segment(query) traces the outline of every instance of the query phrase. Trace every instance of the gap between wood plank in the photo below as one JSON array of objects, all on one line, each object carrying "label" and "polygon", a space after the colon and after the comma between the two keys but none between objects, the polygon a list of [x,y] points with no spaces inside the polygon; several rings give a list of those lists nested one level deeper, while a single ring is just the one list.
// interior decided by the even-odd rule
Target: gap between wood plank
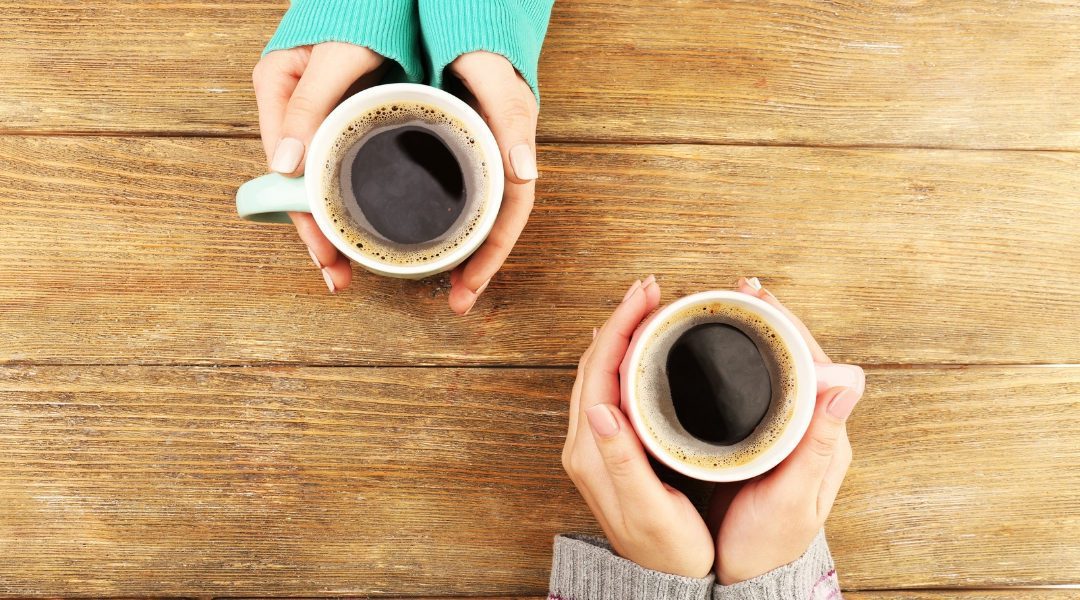
[{"label": "gap between wood plank", "polygon": [[[492,370],[498,369],[515,370],[572,370],[577,368],[577,364],[512,364],[502,363],[492,364],[458,363],[434,364],[386,363],[324,363],[290,362],[216,363],[152,362],[54,362],[13,361],[0,363],[0,369],[8,367],[96,367],[197,368],[264,368],[279,367],[302,368],[352,368],[381,369],[469,369]],[[1064,368],[1079,368],[1080,363],[1003,363],[855,363],[864,368],[887,370],[927,370],[1027,368],[1031,369]]]},{"label": "gap between wood plank", "polygon": [[[1073,153],[1080,153],[1080,149],[1059,147],[1035,148],[923,145],[883,144],[837,144],[754,141],[716,141],[687,138],[668,138],[660,139],[638,138],[592,140],[585,138],[553,138],[538,136],[537,144],[551,144],[591,146],[640,146],[644,145],[665,146],[765,147],[770,148],[817,148],[835,150],[921,150],[930,151],[941,150],[973,152]],[[0,128],[0,136],[11,137],[90,137],[113,138],[162,138],[259,139],[259,135],[254,133],[161,131],[149,131],[75,130],[71,131],[55,130],[7,130]]]}]

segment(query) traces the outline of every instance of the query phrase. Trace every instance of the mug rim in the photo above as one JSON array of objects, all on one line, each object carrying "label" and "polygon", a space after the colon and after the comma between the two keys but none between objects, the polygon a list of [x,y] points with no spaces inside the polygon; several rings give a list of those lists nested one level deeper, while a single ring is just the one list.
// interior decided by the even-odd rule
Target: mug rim
[{"label": "mug rim", "polygon": [[476,251],[489,235],[501,207],[504,183],[502,155],[492,132],[480,115],[462,100],[442,90],[427,85],[407,83],[392,83],[374,86],[349,97],[334,109],[319,126],[308,148],[305,164],[305,175],[319,172],[319,165],[328,158],[331,145],[349,123],[366,110],[391,100],[428,102],[464,122],[477,141],[481,154],[489,169],[488,196],[485,200],[487,208],[481,215],[472,235],[461,245],[433,261],[412,265],[401,265],[375,259],[357,251],[341,237],[330,221],[324,204],[321,199],[322,177],[305,176],[305,188],[312,214],[318,226],[338,250],[365,268],[379,274],[393,276],[422,277],[443,272],[459,264]]},{"label": "mug rim", "polygon": [[[652,456],[675,471],[702,481],[731,482],[749,479],[772,469],[793,451],[808,429],[816,404],[816,377],[813,359],[809,346],[794,323],[779,310],[759,298],[735,291],[712,290],[687,295],[658,310],[642,326],[628,357],[623,378],[622,401],[627,404],[626,412],[640,440]],[[654,335],[662,323],[674,314],[697,305],[717,302],[738,306],[762,317],[768,326],[775,330],[792,355],[797,385],[793,414],[779,438],[763,452],[746,462],[732,467],[711,469],[679,461],[663,448],[646,427],[637,402],[638,373],[647,343]]]}]

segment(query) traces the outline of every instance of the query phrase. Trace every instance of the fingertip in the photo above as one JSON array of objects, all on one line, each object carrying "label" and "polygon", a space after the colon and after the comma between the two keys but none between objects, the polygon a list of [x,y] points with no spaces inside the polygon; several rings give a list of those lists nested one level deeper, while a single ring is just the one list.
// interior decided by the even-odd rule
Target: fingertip
[{"label": "fingertip", "polygon": [[331,264],[325,265],[322,270],[332,279],[333,283],[334,291],[339,291],[346,288],[351,284],[352,276],[352,266],[350,261],[343,257],[337,259]]},{"label": "fingertip", "polygon": [[614,410],[606,404],[598,404],[589,408],[584,411],[588,422],[594,434],[600,439],[609,439],[617,435],[621,428],[618,420],[614,414]]},{"label": "fingertip", "polygon": [[456,314],[460,316],[466,315],[474,305],[478,297],[474,292],[459,284],[452,286],[448,299],[448,303],[451,310]]},{"label": "fingertip", "polygon": [[851,388],[861,395],[865,388],[865,371],[856,364],[831,363],[815,363],[815,373],[817,380],[818,392],[823,393],[830,389],[842,387]]},{"label": "fingertip", "polygon": [[539,176],[537,165],[535,149],[529,143],[519,143],[510,148],[508,155],[509,162],[512,170],[512,176],[508,177],[515,183],[522,184],[536,180]]},{"label": "fingertip", "polygon": [[861,398],[861,394],[854,389],[849,387],[837,386],[826,391],[821,399],[825,413],[830,417],[842,422],[848,418]]},{"label": "fingertip", "polygon": [[650,311],[656,308],[659,304],[661,296],[661,292],[660,285],[653,276],[649,276],[652,280],[649,285],[645,287],[646,297],[646,304]]}]

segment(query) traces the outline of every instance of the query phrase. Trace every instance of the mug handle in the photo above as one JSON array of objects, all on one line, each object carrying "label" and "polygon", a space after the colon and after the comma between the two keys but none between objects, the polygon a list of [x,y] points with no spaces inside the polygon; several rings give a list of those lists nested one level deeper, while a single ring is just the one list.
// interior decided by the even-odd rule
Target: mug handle
[{"label": "mug handle", "polygon": [[286,223],[292,222],[287,212],[311,212],[310,204],[308,200],[303,177],[292,178],[276,173],[271,173],[246,182],[239,187],[236,194],[236,205],[239,216],[244,219],[257,222]]}]

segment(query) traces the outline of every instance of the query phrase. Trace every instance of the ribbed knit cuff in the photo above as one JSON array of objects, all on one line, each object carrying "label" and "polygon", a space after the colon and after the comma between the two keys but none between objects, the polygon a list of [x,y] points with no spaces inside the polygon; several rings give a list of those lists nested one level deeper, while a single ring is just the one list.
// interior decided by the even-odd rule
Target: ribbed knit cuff
[{"label": "ribbed knit cuff", "polygon": [[551,574],[549,598],[564,600],[708,600],[714,576],[698,579],[678,576],[650,570],[615,555],[604,540],[590,536],[576,535],[557,536],[555,541],[553,566]]},{"label": "ribbed knit cuff", "polygon": [[823,530],[815,538],[806,552],[795,561],[752,579],[728,586],[716,585],[713,596],[714,600],[835,600],[840,598],[840,590],[833,561],[826,542]]},{"label": "ribbed knit cuff", "polygon": [[505,56],[530,86],[539,101],[539,90],[537,76],[539,57],[554,0],[419,0],[420,23],[433,87],[441,87],[446,66],[460,55],[477,50],[484,50]]},{"label": "ribbed knit cuff", "polygon": [[262,53],[330,41],[345,42],[366,47],[398,64],[398,73],[387,78],[398,81],[422,82],[424,74],[419,48],[419,31],[416,0],[294,0],[283,17],[276,32]]}]

